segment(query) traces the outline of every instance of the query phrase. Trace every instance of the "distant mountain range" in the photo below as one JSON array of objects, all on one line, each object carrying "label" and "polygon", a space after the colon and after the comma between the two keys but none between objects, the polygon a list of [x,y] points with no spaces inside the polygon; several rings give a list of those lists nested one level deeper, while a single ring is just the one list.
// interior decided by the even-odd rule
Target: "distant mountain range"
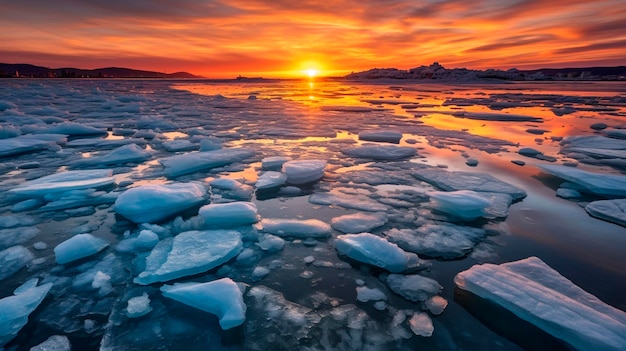
[{"label": "distant mountain range", "polygon": [[165,73],[124,68],[112,67],[93,69],[61,68],[51,68],[26,64],[12,64],[0,63],[0,77],[6,78],[17,77],[52,78],[203,78],[198,76],[185,72]]},{"label": "distant mountain range", "polygon": [[514,68],[507,70],[490,69],[484,70],[472,70],[464,68],[458,68],[448,69],[436,62],[428,66],[422,66],[406,70],[402,70],[394,68],[376,68],[361,72],[351,73],[343,78],[358,80],[383,79],[407,79],[459,81],[476,81],[488,79],[494,79],[520,81],[555,80],[564,81],[569,80],[573,81],[586,80],[594,81],[601,80],[621,81],[626,80],[626,66],[608,67],[559,68],[549,68],[533,70],[519,70]]}]

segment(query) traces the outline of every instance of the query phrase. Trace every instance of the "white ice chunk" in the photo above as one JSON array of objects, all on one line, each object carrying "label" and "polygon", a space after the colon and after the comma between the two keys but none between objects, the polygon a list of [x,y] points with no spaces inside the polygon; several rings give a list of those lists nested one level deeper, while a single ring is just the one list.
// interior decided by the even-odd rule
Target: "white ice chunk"
[{"label": "white ice chunk", "polygon": [[93,279],[91,286],[95,289],[99,289],[98,296],[104,296],[108,294],[113,290],[112,286],[110,282],[111,280],[111,276],[101,271],[97,271]]},{"label": "white ice chunk", "polygon": [[474,220],[481,217],[485,214],[485,209],[492,203],[475,192],[470,190],[458,190],[460,191],[443,192],[435,191],[426,193],[430,196],[433,208],[440,211],[468,221]]},{"label": "white ice chunk", "polygon": [[356,288],[357,294],[357,300],[361,302],[378,301],[383,300],[387,300],[387,296],[380,289],[374,288],[369,288],[364,286],[360,286]]},{"label": "white ice chunk", "polygon": [[197,183],[176,183],[172,184],[151,184],[129,189],[116,198],[115,205],[115,211],[135,223],[152,223],[157,222],[172,216],[185,210],[198,205],[205,201],[206,188],[201,184]]},{"label": "white ice chunk", "polygon": [[17,334],[26,324],[28,320],[28,316],[36,309],[46,296],[53,284],[47,283],[37,287],[37,279],[31,279],[16,289],[13,296],[10,296],[0,299],[0,327],[0,348],[14,338]]},{"label": "white ice chunk", "polygon": [[607,221],[621,225],[626,227],[626,199],[617,199],[613,200],[604,200],[594,201],[588,204],[585,209],[591,216]]},{"label": "white ice chunk", "polygon": [[152,307],[150,305],[151,301],[148,294],[144,292],[141,296],[138,296],[131,298],[127,301],[126,314],[129,318],[137,318],[145,315],[152,311]]},{"label": "white ice chunk", "polygon": [[383,238],[377,236],[370,233],[363,233],[359,234],[348,234],[338,236],[335,242],[335,247],[340,255],[344,255],[354,260],[381,268],[396,273],[419,268],[426,265],[416,254],[406,252],[400,248],[395,244],[391,243]]},{"label": "white ice chunk", "polygon": [[127,145],[121,146],[104,155],[79,160],[71,164],[74,167],[80,167],[104,165],[110,165],[134,162],[141,162],[150,158],[152,154],[148,151],[143,149],[136,144],[132,143]]},{"label": "white ice chunk", "polygon": [[365,144],[365,145],[342,151],[345,154],[353,157],[366,158],[378,160],[395,160],[410,157],[416,155],[416,149],[413,147],[389,145]]},{"label": "white ice chunk", "polygon": [[69,340],[67,336],[61,335],[53,335],[39,345],[33,347],[28,351],[71,351],[71,345]]},{"label": "white ice chunk", "polygon": [[457,225],[450,223],[429,223],[414,229],[409,228],[399,229],[393,228],[384,234],[393,242],[405,250],[432,257],[443,258],[449,259],[462,257],[471,252],[475,245],[479,243],[487,234],[484,229]]},{"label": "white ice chunk", "polygon": [[239,148],[231,148],[229,149],[223,149],[201,152],[194,152],[163,158],[158,161],[165,167],[165,172],[168,177],[174,177],[203,170],[224,166],[232,163],[239,162],[254,155],[254,150]]},{"label": "white ice chunk", "polygon": [[190,231],[181,233],[174,237],[165,239],[155,246],[147,258],[145,271],[141,273],[134,279],[134,283],[145,285],[157,282],[163,282],[191,275],[202,273],[214,268],[234,258],[243,248],[240,232],[230,230],[208,230],[206,231]]},{"label": "white ice chunk", "polygon": [[293,160],[290,158],[292,157],[278,156],[270,156],[272,157],[267,157],[262,159],[262,169],[267,170],[280,170],[285,162]]},{"label": "white ice chunk", "polygon": [[257,266],[253,271],[251,275],[251,277],[252,281],[257,282],[261,280],[271,272],[267,267]]},{"label": "white ice chunk", "polygon": [[297,220],[299,219],[278,219],[266,218],[261,221],[264,232],[270,233],[276,235],[286,237],[302,237],[325,238],[331,236],[331,228],[329,224],[317,219]]},{"label": "white ice chunk", "polygon": [[19,246],[13,246],[1,251],[0,252],[0,281],[5,279],[16,273],[21,269],[28,263],[34,259],[34,256],[26,247],[17,245]]},{"label": "white ice chunk", "polygon": [[363,211],[380,212],[386,211],[389,207],[380,203],[375,200],[364,195],[338,195],[327,193],[315,193],[309,196],[309,203],[321,205],[337,205],[346,208],[355,209]]},{"label": "white ice chunk", "polygon": [[336,217],[331,220],[331,225],[333,229],[349,234],[353,234],[372,231],[371,230],[385,225],[388,221],[385,213],[356,213],[337,217]]},{"label": "white ice chunk", "polygon": [[434,329],[431,318],[427,314],[423,312],[418,312],[413,314],[412,318],[408,321],[412,332],[416,335],[421,336],[428,337],[432,336]]},{"label": "white ice chunk", "polygon": [[161,287],[162,295],[188,305],[215,315],[219,318],[219,323],[222,329],[227,330],[245,323],[246,306],[243,300],[242,292],[237,284],[229,278],[223,278],[218,280],[205,283],[179,283],[172,285],[165,285]]},{"label": "white ice chunk", "polygon": [[396,131],[380,130],[374,130],[372,131],[364,131],[359,133],[358,136],[359,140],[379,142],[399,143],[402,137],[402,133]]},{"label": "white ice chunk", "polygon": [[279,172],[273,171],[267,171],[259,176],[255,185],[256,188],[261,190],[266,189],[270,189],[279,187],[286,183],[287,177],[285,174]]},{"label": "white ice chunk", "polygon": [[391,274],[386,278],[386,282],[392,291],[406,299],[413,302],[424,301],[435,295],[440,293],[443,288],[438,282],[433,279],[415,274],[411,275]]},{"label": "white ice chunk", "polygon": [[457,286],[462,289],[494,302],[511,311],[516,315],[579,350],[626,350],[626,313],[606,304],[574,284],[535,256],[522,260],[498,265],[490,264],[476,265],[458,274],[454,280]]},{"label": "white ice chunk", "polygon": [[297,160],[285,162],[282,166],[282,171],[287,177],[287,183],[298,185],[314,182],[324,177],[324,169],[325,169],[327,162],[324,160]]},{"label": "white ice chunk", "polygon": [[57,245],[54,249],[57,264],[65,264],[96,254],[108,246],[108,242],[103,239],[95,237],[92,235],[87,233],[85,234],[78,234]]},{"label": "white ice chunk", "polygon": [[231,202],[233,203],[211,204],[203,206],[199,209],[199,215],[204,218],[206,225],[210,227],[232,227],[250,225],[259,221],[256,204],[249,202]]},{"label": "white ice chunk", "polygon": [[571,167],[555,165],[539,165],[538,167],[545,172],[560,178],[579,185],[583,188],[582,191],[601,196],[626,196],[626,176],[620,175],[594,173]]},{"label": "white ice chunk", "polygon": [[112,175],[112,170],[108,169],[99,169],[95,170],[82,170],[68,171],[46,176],[30,181],[25,182],[14,188],[8,191],[20,195],[34,197],[42,197],[51,193],[57,193],[75,190],[86,189],[95,189],[105,187],[115,183],[115,179]]}]

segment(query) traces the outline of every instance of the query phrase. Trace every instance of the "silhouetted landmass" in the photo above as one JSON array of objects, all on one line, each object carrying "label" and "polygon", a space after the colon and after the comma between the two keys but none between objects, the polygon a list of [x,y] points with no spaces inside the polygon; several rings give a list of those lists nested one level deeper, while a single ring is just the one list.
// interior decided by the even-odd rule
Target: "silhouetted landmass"
[{"label": "silhouetted landmass", "polygon": [[126,68],[112,67],[93,69],[61,68],[51,68],[26,64],[12,64],[0,63],[0,77],[9,78],[27,77],[38,78],[203,78],[198,76],[185,72],[167,73],[130,69]]},{"label": "silhouetted landmass", "polygon": [[573,80],[571,81],[586,80],[596,81],[601,80],[608,80],[621,81],[626,80],[626,66],[610,67],[559,68],[551,68],[532,70],[519,70],[514,68],[507,70],[490,69],[484,70],[472,70],[464,68],[458,68],[448,69],[436,62],[428,66],[422,66],[406,70],[402,70],[394,68],[376,68],[361,72],[351,73],[343,78],[349,79],[360,80],[383,79],[407,79],[430,80],[459,81],[471,82],[492,79],[519,81]]}]

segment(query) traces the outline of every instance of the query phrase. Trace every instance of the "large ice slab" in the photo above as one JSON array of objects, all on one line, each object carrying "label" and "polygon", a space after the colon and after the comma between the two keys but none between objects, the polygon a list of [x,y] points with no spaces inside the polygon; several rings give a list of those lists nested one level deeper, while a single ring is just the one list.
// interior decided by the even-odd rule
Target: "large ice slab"
[{"label": "large ice slab", "polygon": [[416,155],[416,149],[413,147],[389,145],[365,144],[365,145],[342,151],[343,153],[349,156],[361,158],[367,158],[377,160],[395,160],[410,157]]},{"label": "large ice slab", "polygon": [[242,292],[237,284],[229,278],[223,278],[218,280],[205,283],[179,283],[172,285],[165,285],[161,287],[162,295],[167,297],[207,312],[217,315],[219,319],[219,323],[222,329],[227,330],[240,325],[245,322],[246,305],[244,304]]},{"label": "large ice slab", "polygon": [[389,207],[375,200],[364,195],[338,195],[327,193],[315,193],[309,196],[309,203],[321,205],[335,205],[343,207],[365,211],[378,212],[383,212],[389,209]]},{"label": "large ice slab", "polygon": [[0,348],[2,347],[15,337],[20,330],[25,326],[28,320],[28,316],[37,308],[46,296],[53,284],[48,283],[37,286],[37,279],[31,279],[16,289],[13,296],[10,296],[0,299],[0,327]]},{"label": "large ice slab", "polygon": [[626,227],[626,199],[617,199],[613,200],[601,200],[592,202],[585,206],[585,210],[594,217],[607,221],[621,225]]},{"label": "large ice slab", "polygon": [[423,169],[415,169],[411,172],[413,176],[447,191],[468,190],[479,192],[504,193],[510,195],[514,201],[527,196],[525,191],[511,184],[505,182],[485,173],[463,172],[450,172],[436,168],[425,168]]},{"label": "large ice slab", "polygon": [[325,169],[327,162],[324,160],[310,159],[312,160],[294,160],[285,162],[282,166],[282,172],[287,176],[286,183],[299,185],[313,182],[323,178]]},{"label": "large ice slab", "polygon": [[362,233],[358,234],[339,235],[335,241],[335,247],[339,254],[360,262],[368,264],[384,269],[393,273],[399,273],[407,271],[426,267],[426,263],[420,259],[416,254],[407,252],[403,250],[395,244],[390,242],[385,239],[370,233]]},{"label": "large ice slab", "polygon": [[29,137],[18,136],[12,138],[0,139],[0,157],[5,157],[47,149],[49,146],[53,144],[50,140],[40,139]]},{"label": "large ice slab", "polygon": [[91,189],[96,189],[108,186],[115,183],[115,179],[112,175],[112,170],[108,169],[97,169],[95,170],[79,170],[63,172],[46,176],[33,180],[25,182],[14,188],[9,190],[9,192],[23,196],[36,197],[43,197],[51,193],[65,192],[70,190]]},{"label": "large ice slab", "polygon": [[107,247],[109,243],[103,239],[95,237],[90,234],[86,233],[84,234],[79,234],[72,237],[57,245],[54,249],[55,255],[55,259],[58,264],[66,264],[95,254]]},{"label": "large ice slab", "polygon": [[214,268],[232,259],[243,249],[243,245],[240,232],[230,230],[207,230],[205,231],[190,231],[181,233],[172,238],[166,238],[154,247],[146,260],[146,269],[134,279],[134,283],[145,285],[157,282],[164,282],[186,276],[202,273]]},{"label": "large ice slab", "polygon": [[578,190],[601,196],[626,196],[626,176],[620,175],[594,173],[571,167],[555,165],[538,165],[539,168],[545,172],[560,178],[579,185],[583,188]]},{"label": "large ice slab", "polygon": [[306,219],[308,220],[290,219],[264,218],[261,222],[264,232],[270,233],[275,235],[287,237],[301,237],[326,238],[331,235],[331,226],[327,223],[317,219]]},{"label": "large ice slab", "polygon": [[248,225],[255,223],[259,220],[257,213],[257,208],[255,204],[251,202],[233,202],[231,203],[223,203],[211,204],[203,206],[199,209],[199,215],[204,218],[206,225],[210,227],[232,227]]},{"label": "large ice slab", "polygon": [[476,265],[454,277],[456,285],[462,289],[494,302],[509,310],[519,317],[533,324],[578,350],[610,350],[614,351],[626,349],[626,313],[604,303],[594,296],[583,290],[561,275],[538,258],[532,257],[522,260],[498,265],[490,264]]},{"label": "large ice slab", "polygon": [[135,223],[154,223],[172,216],[185,210],[198,205],[205,201],[206,189],[202,184],[196,183],[176,183],[172,184],[150,184],[129,189],[117,197],[115,204],[115,211]]},{"label": "large ice slab", "polygon": [[239,148],[228,148],[202,152],[192,152],[184,154],[172,156],[160,159],[159,161],[165,168],[165,172],[168,177],[175,177],[193,172],[215,168],[242,161],[254,155],[254,151],[249,149]]},{"label": "large ice slab", "polygon": [[105,129],[101,129],[77,123],[71,122],[62,122],[49,127],[41,128],[34,131],[34,133],[39,134],[63,134],[73,136],[105,135],[109,134]]}]

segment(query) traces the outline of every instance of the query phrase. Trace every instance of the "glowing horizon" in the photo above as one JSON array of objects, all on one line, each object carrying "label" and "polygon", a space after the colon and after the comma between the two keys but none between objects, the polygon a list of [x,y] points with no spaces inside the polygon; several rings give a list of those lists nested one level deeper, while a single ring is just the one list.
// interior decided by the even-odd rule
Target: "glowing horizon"
[{"label": "glowing horizon", "polygon": [[114,66],[170,73],[184,71],[212,78],[231,78],[238,75],[276,77],[307,77],[306,70],[317,70],[316,76],[334,76],[375,68],[408,69],[438,61],[447,68],[496,69],[531,69],[542,68],[623,65],[626,61],[626,33],[623,29],[623,20],[626,16],[626,2],[619,0],[586,1],[570,0],[495,2],[486,0],[472,3],[458,0],[399,0],[388,2],[343,0],[327,1],[305,0],[296,4],[283,0],[270,3],[258,0],[215,0],[211,1],[167,0],[151,3],[110,0],[105,3],[97,1],[62,0],[55,2],[40,0],[26,0],[5,4],[0,15],[4,30],[0,34],[0,61],[7,63],[27,63],[55,68],[70,67],[90,69]]}]

